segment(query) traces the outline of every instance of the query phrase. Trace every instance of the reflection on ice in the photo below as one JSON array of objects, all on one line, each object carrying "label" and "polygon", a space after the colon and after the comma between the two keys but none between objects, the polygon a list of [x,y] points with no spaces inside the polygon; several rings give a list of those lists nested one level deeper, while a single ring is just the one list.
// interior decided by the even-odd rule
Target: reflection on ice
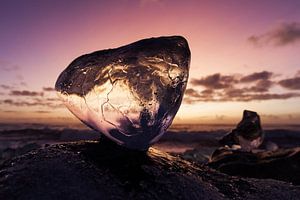
[{"label": "reflection on ice", "polygon": [[158,140],[170,125],[180,105],[187,82],[189,69],[190,53],[187,42],[184,38],[177,36],[165,37],[146,39],[115,49],[99,51],[90,54],[84,55],[74,60],[60,75],[56,83],[56,89],[60,97],[69,110],[83,122],[90,127],[102,133],[112,140],[129,148],[143,150],[147,149],[151,144]]}]

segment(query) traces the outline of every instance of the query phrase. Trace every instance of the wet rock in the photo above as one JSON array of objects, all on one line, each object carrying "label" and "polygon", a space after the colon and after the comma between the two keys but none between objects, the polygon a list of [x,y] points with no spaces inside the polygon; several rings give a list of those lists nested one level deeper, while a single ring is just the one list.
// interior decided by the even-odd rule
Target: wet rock
[{"label": "wet rock", "polygon": [[27,144],[23,144],[25,145],[18,146],[14,148],[10,147],[4,149],[0,149],[0,164],[1,164],[6,160],[8,160],[16,156],[22,155],[30,151],[36,149],[38,149],[42,146],[35,143],[29,143]]},{"label": "wet rock", "polygon": [[275,143],[271,141],[267,141],[265,140],[262,144],[263,148],[267,150],[268,151],[275,151],[279,149],[279,146]]},{"label": "wet rock", "polygon": [[160,199],[241,199],[297,199],[300,195],[300,190],[289,184],[273,180],[262,180],[233,177],[220,173],[207,167],[188,162],[152,148],[147,152],[142,152],[132,151],[116,145],[106,140],[101,140],[98,142],[86,142],[55,145],[49,146],[39,150],[35,150],[29,153],[6,162],[0,166],[0,195],[1,199],[113,199],[149,199],[153,200]]},{"label": "wet rock", "polygon": [[176,154],[178,155],[183,159],[191,162],[195,162],[200,164],[204,164],[208,163],[209,159],[209,156],[207,156],[200,150],[196,148],[197,149],[187,150],[184,152],[180,154]]},{"label": "wet rock", "polygon": [[253,149],[257,148],[262,144],[264,136],[264,133],[261,126],[260,119],[259,115],[255,112],[247,110],[244,110],[242,119],[238,124],[236,128],[222,138],[219,142],[223,145],[227,145],[231,147],[232,146],[236,144],[240,145],[242,150],[246,151],[250,151]]},{"label": "wet rock", "polygon": [[264,179],[268,178],[280,180],[292,183],[298,185],[300,184],[300,147],[295,148],[285,149],[278,149],[274,151],[263,151],[255,153],[246,152],[242,152],[237,150],[233,150],[228,148],[221,148],[214,152],[210,161],[209,166],[221,172],[231,175]]}]

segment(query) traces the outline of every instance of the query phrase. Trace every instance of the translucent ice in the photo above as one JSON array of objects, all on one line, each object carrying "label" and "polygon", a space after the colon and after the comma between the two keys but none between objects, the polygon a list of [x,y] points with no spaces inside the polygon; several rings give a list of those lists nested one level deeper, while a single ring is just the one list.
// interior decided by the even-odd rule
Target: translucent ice
[{"label": "translucent ice", "polygon": [[84,123],[88,126],[102,133],[115,142],[132,149],[146,150],[152,144],[157,141],[171,124],[180,106],[188,78],[190,58],[190,52],[187,41],[183,37],[177,36],[145,39],[119,48],[99,51],[81,56],[76,59],[60,74],[55,87],[59,95],[68,109]]}]

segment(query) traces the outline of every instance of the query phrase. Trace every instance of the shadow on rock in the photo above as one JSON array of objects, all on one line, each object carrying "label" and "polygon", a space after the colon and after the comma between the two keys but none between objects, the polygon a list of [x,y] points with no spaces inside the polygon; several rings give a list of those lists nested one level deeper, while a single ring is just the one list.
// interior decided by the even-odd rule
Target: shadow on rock
[{"label": "shadow on rock", "polygon": [[146,172],[143,166],[148,165],[154,165],[155,162],[154,157],[151,157],[151,153],[144,151],[137,151],[128,149],[124,147],[118,145],[108,139],[103,137],[101,142],[76,144],[77,145],[70,145],[69,148],[73,151],[77,151],[81,153],[85,160],[96,166],[100,169],[109,170],[109,172],[115,175],[124,185],[127,189],[131,189],[140,187],[140,183],[143,181],[151,182],[156,177]]},{"label": "shadow on rock", "polygon": [[300,196],[300,190],[289,184],[273,180],[262,180],[233,177],[223,174],[204,166],[197,165],[152,148],[145,152],[132,151],[116,145],[104,139],[96,142],[78,142],[47,146],[43,148],[12,159],[0,165],[0,199],[97,199],[147,199],[151,200],[166,199],[209,199],[213,200],[226,199],[295,199]]},{"label": "shadow on rock", "polygon": [[292,183],[298,185],[300,184],[300,147],[295,148],[285,149],[280,149],[273,151],[263,151],[255,153],[245,152],[223,148],[216,150],[212,156],[209,166],[221,172],[231,175],[264,179],[268,178],[280,180]]}]

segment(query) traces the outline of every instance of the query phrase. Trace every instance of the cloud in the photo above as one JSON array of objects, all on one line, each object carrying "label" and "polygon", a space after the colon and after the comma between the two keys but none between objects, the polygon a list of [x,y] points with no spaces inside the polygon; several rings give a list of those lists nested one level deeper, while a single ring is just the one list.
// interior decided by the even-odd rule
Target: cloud
[{"label": "cloud", "polygon": [[[300,93],[293,93],[289,92],[283,93],[270,93],[269,91],[275,84],[281,85],[289,89],[300,89],[299,82],[300,84],[300,77],[296,77],[292,79],[288,79],[277,82],[271,79],[274,77],[272,72],[264,71],[259,72],[255,72],[244,76],[230,75],[222,75],[218,73],[197,79],[193,79],[191,82],[191,88],[188,88],[185,93],[184,103],[188,104],[192,104],[198,102],[209,102],[207,101],[216,102],[238,101],[241,102],[256,101],[269,100],[284,99],[295,98],[300,97]],[[198,86],[201,86],[205,88],[203,91],[199,90]]]},{"label": "cloud", "polygon": [[225,119],[227,117],[224,115],[215,115],[216,120],[217,120],[221,121]]},{"label": "cloud", "polygon": [[[50,111],[42,110],[37,110],[35,111],[31,111],[31,113],[48,114],[53,112]],[[20,113],[23,111],[9,110],[4,110],[0,112],[9,113]]]},{"label": "cloud", "polygon": [[27,86],[27,83],[25,81],[21,81],[20,84],[22,86]]},{"label": "cloud", "polygon": [[271,78],[273,74],[272,72],[267,71],[264,71],[260,72],[256,72],[248,75],[241,78],[240,81],[241,82],[247,83],[256,81],[260,80],[264,80],[268,79],[267,80]]},{"label": "cloud", "polygon": [[279,81],[278,84],[283,87],[291,90],[300,90],[300,77],[293,77],[295,78],[286,79]]},{"label": "cloud", "polygon": [[51,92],[56,90],[52,87],[43,87],[43,91],[47,92]]},{"label": "cloud", "polygon": [[262,100],[270,100],[287,99],[296,97],[300,97],[300,94],[298,93],[286,93],[280,94],[270,93],[267,93],[263,94],[252,94],[242,95],[236,98],[235,101],[245,101]]},{"label": "cloud", "polygon": [[300,93],[283,93],[279,94],[273,93],[264,93],[267,91],[255,91],[255,93],[253,93],[253,90],[249,90],[249,88],[243,88],[239,89],[233,88],[232,89],[224,90],[224,92],[223,93],[219,93],[218,96],[214,97],[217,101],[240,101],[244,102],[262,100],[270,100],[283,99],[287,99],[296,97],[300,97]]},{"label": "cloud", "polygon": [[186,88],[185,95],[186,95],[194,97],[199,97],[200,95],[197,91],[191,88],[187,89]]},{"label": "cloud", "polygon": [[222,99],[232,99],[237,97],[241,97],[247,90],[247,88],[241,88],[243,89],[235,88],[232,88],[228,89],[223,91],[225,92],[219,94],[221,95],[218,96],[222,96]]},{"label": "cloud", "polygon": [[185,93],[185,97],[184,102],[188,104],[191,104],[197,101],[214,101],[213,96],[216,93],[213,90],[209,89],[202,90],[201,92],[198,91],[191,88],[188,88]]},{"label": "cloud", "polygon": [[210,89],[222,89],[230,87],[233,83],[237,82],[236,78],[233,76],[224,76],[219,73],[215,73],[217,74],[210,75],[206,77],[199,79],[193,79],[191,82],[191,84],[196,86],[200,85]]},{"label": "cloud", "polygon": [[7,72],[16,71],[20,69],[21,68],[17,65],[11,63],[7,61],[1,60],[0,61],[0,70]]},{"label": "cloud", "polygon": [[36,99],[32,101],[23,101],[11,99],[6,99],[1,101],[0,100],[0,104],[4,104],[12,106],[21,107],[28,107],[41,106],[51,108],[51,109],[64,107],[62,103],[58,102],[50,102],[45,99]]},{"label": "cloud", "polygon": [[13,87],[9,85],[1,84],[0,87],[1,88],[5,90],[9,90],[13,88]]},{"label": "cloud", "polygon": [[230,92],[226,92],[222,94],[218,94],[211,96],[191,97],[187,95],[184,99],[184,103],[189,104],[191,104],[199,102],[230,102],[228,101],[235,102],[247,102],[252,101],[273,100],[280,100],[293,98],[300,97],[300,93],[285,93],[281,94],[271,93],[257,94],[245,93],[245,90],[235,89],[237,90],[231,90]]},{"label": "cloud", "polygon": [[60,99],[58,98],[46,98],[47,101],[51,101],[52,102],[56,101],[60,102]]},{"label": "cloud", "polygon": [[262,71],[260,72],[255,72],[248,75],[239,77],[240,76],[234,75],[222,75],[219,73],[214,74],[203,77],[199,79],[193,79],[190,83],[194,86],[202,86],[209,90],[215,89],[223,89],[234,88],[235,85],[242,83],[255,83],[256,85],[251,88],[247,88],[250,90],[259,92],[264,91],[268,91],[268,90],[273,84],[273,82],[269,80],[273,75],[273,73],[268,71]]},{"label": "cloud", "polygon": [[4,110],[0,112],[9,113],[17,113],[17,111],[9,110]]},{"label": "cloud", "polygon": [[17,107],[22,106],[34,106],[41,105],[40,103],[36,102],[20,101],[15,101],[12,99],[6,99],[1,102],[1,103],[10,105],[15,106],[19,106]]},{"label": "cloud", "polygon": [[284,46],[286,45],[295,43],[300,41],[300,23],[296,22],[292,22],[288,23],[282,23],[273,29],[263,34],[257,35],[253,35],[248,38],[248,41],[258,46],[261,46],[271,44],[278,46]]},{"label": "cloud", "polygon": [[268,92],[270,88],[274,85],[274,82],[269,80],[259,80],[256,84],[256,85],[249,88],[249,91],[256,92]]},{"label": "cloud", "polygon": [[183,100],[183,104],[193,104],[199,102],[197,99],[190,98],[189,96],[184,96]]},{"label": "cloud", "polygon": [[268,114],[261,114],[260,116],[264,118],[268,118],[274,120],[279,120],[280,118],[280,117],[276,115],[270,114],[266,115]]},{"label": "cloud", "polygon": [[18,91],[20,90],[14,90],[10,92],[10,95],[13,96],[42,96],[45,94],[42,92],[30,91],[26,90]]},{"label": "cloud", "polygon": [[52,112],[50,111],[42,110],[38,110],[33,112],[36,112],[34,113],[47,114]]},{"label": "cloud", "polygon": [[[0,104],[18,107],[33,107],[37,106],[42,107],[49,109],[61,108],[64,107],[62,103],[59,98],[55,97],[52,97],[48,95],[44,95],[44,92],[33,91],[25,90],[9,90],[11,91],[7,94],[9,95],[13,97],[14,98],[10,98],[2,100],[0,98]],[[44,87],[43,90],[46,91],[53,91],[53,88],[48,87]],[[6,87],[6,85],[5,84],[4,88],[8,89],[11,87]]]}]

